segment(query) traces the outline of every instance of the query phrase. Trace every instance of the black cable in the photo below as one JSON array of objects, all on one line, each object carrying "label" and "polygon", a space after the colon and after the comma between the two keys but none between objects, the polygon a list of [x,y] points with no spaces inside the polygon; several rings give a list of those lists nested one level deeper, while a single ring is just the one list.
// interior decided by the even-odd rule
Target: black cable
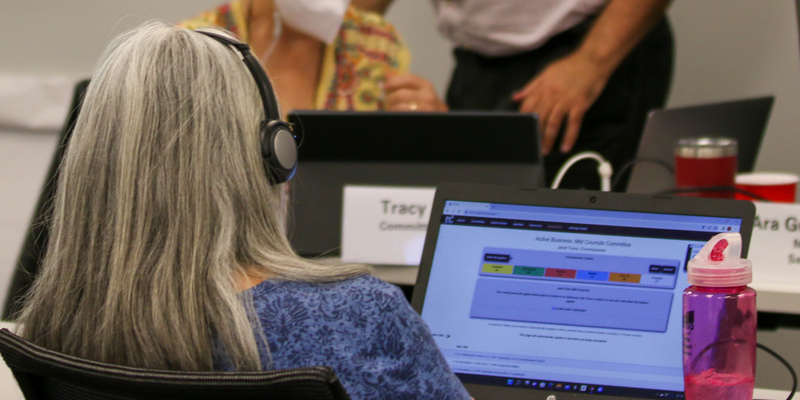
[{"label": "black cable", "polygon": [[667,170],[673,175],[675,174],[674,168],[666,162],[658,159],[643,158],[633,160],[626,163],[621,166],[618,171],[615,171],[616,175],[612,182],[612,190],[615,190],[619,185],[620,181],[628,170],[630,170],[635,164],[644,163],[651,163],[659,165]]},{"label": "black cable", "polygon": [[760,201],[770,202],[771,200],[765,198],[759,195],[739,188],[728,186],[711,186],[707,187],[701,187],[674,189],[667,190],[656,193],[656,195],[666,195],[692,193],[715,192],[732,192],[741,194]]},{"label": "black cable", "polygon": [[[770,200],[751,192],[738,188],[727,186],[714,186],[712,187],[702,187],[692,188],[672,189],[656,193],[656,195],[664,195],[679,194],[701,192],[732,192],[742,194],[756,200],[769,202]],[[641,163],[652,163],[660,166],[667,170],[670,174],[675,175],[675,168],[663,160],[646,158],[632,160],[626,163],[617,171],[615,171],[616,176],[612,181],[611,187],[613,191],[619,186],[620,181],[624,175],[629,170],[635,165]]]},{"label": "black cable", "polygon": [[792,378],[792,387],[787,400],[791,400],[797,388],[797,376],[794,370],[790,364],[783,358],[774,351],[770,349],[764,345],[757,343],[757,347],[771,355],[784,365],[788,370]]},{"label": "black cable", "polygon": [[[787,400],[791,400],[797,388],[797,377],[795,372],[791,365],[783,358],[774,351],[764,345],[757,343],[757,348],[759,348],[771,355],[783,364],[788,370],[792,378],[792,388]],[[695,363],[690,367],[694,370],[696,363],[701,360],[702,357],[706,352],[719,345],[729,343],[744,344],[747,342],[742,339],[728,338],[710,344],[695,357]]]}]

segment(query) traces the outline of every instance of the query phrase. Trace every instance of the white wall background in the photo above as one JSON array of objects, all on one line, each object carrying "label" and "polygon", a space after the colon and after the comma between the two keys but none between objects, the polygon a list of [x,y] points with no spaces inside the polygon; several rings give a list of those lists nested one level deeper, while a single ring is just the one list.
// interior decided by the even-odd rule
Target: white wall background
[{"label": "white wall background", "polygon": [[[57,128],[65,116],[72,82],[89,74],[106,43],[115,35],[152,18],[174,22],[215,5],[223,0],[71,0],[3,0],[0,9],[0,191],[0,304],[4,300],[9,277],[55,144]],[[675,0],[669,12],[675,33],[677,48],[676,69],[669,105],[676,106],[770,94],[776,95],[776,102],[755,169],[800,172],[797,150],[800,144],[797,131],[800,124],[800,59],[794,0]],[[411,48],[413,56],[412,71],[431,79],[441,95],[445,88],[452,63],[449,46],[438,34],[434,26],[432,6],[428,0],[396,0],[386,17],[396,24]],[[778,333],[764,336],[777,344],[783,343],[790,359],[799,360],[796,334]],[[27,82],[29,78],[44,79],[48,90],[36,85],[24,87],[20,94],[17,84]],[[38,108],[50,110],[49,116],[34,116]],[[26,119],[36,118],[39,124],[25,124]],[[34,98],[25,96],[36,91]]]},{"label": "white wall background", "polygon": [[677,56],[674,83],[669,102],[671,106],[770,94],[776,95],[776,99],[756,166],[756,170],[778,170],[800,172],[800,162],[794,152],[800,142],[798,131],[800,122],[800,60],[795,2],[790,0],[676,0],[669,12],[676,36]]}]

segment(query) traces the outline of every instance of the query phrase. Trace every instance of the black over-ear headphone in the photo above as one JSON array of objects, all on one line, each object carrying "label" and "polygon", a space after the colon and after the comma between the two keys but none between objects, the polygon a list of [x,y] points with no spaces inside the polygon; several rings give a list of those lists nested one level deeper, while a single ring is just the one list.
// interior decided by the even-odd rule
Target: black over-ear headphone
[{"label": "black over-ear headphone", "polygon": [[260,136],[261,154],[265,164],[265,168],[275,184],[290,181],[297,168],[297,149],[302,140],[298,137],[300,132],[294,132],[291,124],[281,121],[276,100],[272,86],[265,72],[257,60],[250,51],[250,47],[246,44],[224,35],[206,30],[195,30],[195,31],[236,49],[242,54],[244,62],[256,82],[263,104],[266,119],[260,122]]}]

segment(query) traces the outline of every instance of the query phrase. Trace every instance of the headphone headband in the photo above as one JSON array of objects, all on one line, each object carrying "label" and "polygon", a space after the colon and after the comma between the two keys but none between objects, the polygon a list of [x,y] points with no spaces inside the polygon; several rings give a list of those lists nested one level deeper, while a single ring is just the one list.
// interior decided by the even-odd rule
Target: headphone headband
[{"label": "headphone headband", "polygon": [[302,140],[298,131],[292,128],[291,124],[281,121],[277,103],[271,83],[257,59],[251,53],[250,46],[226,35],[212,31],[200,29],[194,31],[238,50],[242,54],[242,59],[256,82],[262,102],[266,119],[261,122],[259,129],[261,134],[261,153],[267,173],[275,183],[282,183],[291,179],[297,169],[297,149]]},{"label": "headphone headband", "polygon": [[274,96],[271,95],[274,91],[268,77],[256,58],[252,55],[249,45],[227,36],[206,30],[199,29],[195,31],[232,47],[239,51],[243,57],[243,61],[253,76],[255,80],[261,97],[267,120],[279,120],[280,118],[277,104],[274,100]]}]

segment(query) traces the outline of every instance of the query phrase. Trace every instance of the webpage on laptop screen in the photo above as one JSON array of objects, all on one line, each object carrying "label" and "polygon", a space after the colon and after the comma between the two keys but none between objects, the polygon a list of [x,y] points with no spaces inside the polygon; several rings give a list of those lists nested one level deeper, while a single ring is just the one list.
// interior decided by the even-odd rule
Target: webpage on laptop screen
[{"label": "webpage on laptop screen", "polygon": [[466,382],[626,396],[653,395],[680,396],[683,391],[681,293],[688,286],[685,265],[716,232],[739,231],[741,222],[737,219],[447,201],[442,219],[422,313],[453,370]]}]

